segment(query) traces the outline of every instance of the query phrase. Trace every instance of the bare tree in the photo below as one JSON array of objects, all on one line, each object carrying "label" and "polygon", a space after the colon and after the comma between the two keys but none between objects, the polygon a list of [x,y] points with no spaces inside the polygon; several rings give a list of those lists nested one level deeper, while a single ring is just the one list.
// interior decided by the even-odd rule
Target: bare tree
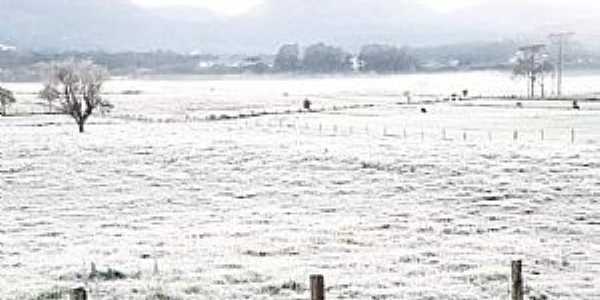
[{"label": "bare tree", "polygon": [[42,91],[47,96],[52,97],[54,92],[58,93],[58,100],[62,107],[63,112],[72,116],[79,128],[79,132],[84,132],[84,124],[97,108],[102,112],[110,110],[113,106],[107,101],[101,97],[101,91],[103,84],[108,77],[108,73],[106,69],[98,66],[89,60],[77,61],[72,59],[63,62],[53,63],[49,66],[47,84],[45,88],[46,92]]},{"label": "bare tree", "polygon": [[513,69],[513,75],[516,76],[525,77],[528,81],[528,97],[533,98],[535,97],[535,88],[539,78],[540,79],[541,93],[544,98],[544,76],[546,72],[551,72],[553,68],[552,64],[549,62],[547,53],[545,51],[545,45],[533,45],[520,48],[516,56],[516,63]]},{"label": "bare tree", "polygon": [[1,112],[2,116],[6,116],[7,114],[6,110],[8,106],[9,106],[17,101],[16,100],[13,93],[9,90],[0,87],[0,98]]},{"label": "bare tree", "polygon": [[61,95],[59,91],[50,83],[46,83],[43,90],[39,92],[39,97],[42,99],[46,100],[48,103],[48,110],[51,114],[52,112],[53,102],[59,99]]}]

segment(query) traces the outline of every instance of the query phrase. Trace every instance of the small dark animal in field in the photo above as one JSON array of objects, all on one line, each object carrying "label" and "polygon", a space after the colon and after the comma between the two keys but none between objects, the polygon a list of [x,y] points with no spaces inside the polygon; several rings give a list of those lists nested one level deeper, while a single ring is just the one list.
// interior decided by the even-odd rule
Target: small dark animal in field
[{"label": "small dark animal in field", "polygon": [[456,94],[452,94],[451,97],[452,101],[457,101],[458,95]]},{"label": "small dark animal in field", "polygon": [[466,89],[462,91],[463,98],[467,98],[469,94],[469,93],[468,89]]},{"label": "small dark animal in field", "polygon": [[303,108],[306,110],[310,111],[311,109],[311,105],[312,105],[311,101],[307,98],[303,101]]},{"label": "small dark animal in field", "polygon": [[580,105],[579,107],[578,101],[574,100],[576,101],[573,101],[572,105],[573,109],[578,110],[580,110]]},{"label": "small dark animal in field", "polygon": [[523,108],[523,104],[521,102],[517,102],[516,104],[517,108]]},{"label": "small dark animal in field", "polygon": [[426,108],[421,108],[421,113],[426,114],[428,112]]}]

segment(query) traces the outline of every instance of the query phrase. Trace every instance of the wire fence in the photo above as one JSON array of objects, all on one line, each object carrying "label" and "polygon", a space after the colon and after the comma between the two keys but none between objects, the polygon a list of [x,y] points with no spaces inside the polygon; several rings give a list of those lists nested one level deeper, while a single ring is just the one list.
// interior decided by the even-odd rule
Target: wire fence
[{"label": "wire fence", "polygon": [[380,124],[349,125],[350,122],[339,123],[306,121],[307,122],[292,122],[280,118],[279,120],[246,120],[235,125],[229,124],[227,128],[231,130],[270,130],[285,133],[316,136],[341,137],[347,137],[360,136],[372,138],[401,140],[414,143],[421,142],[507,143],[516,143],[520,144],[535,143],[589,144],[593,144],[600,138],[591,129],[580,129],[568,127],[556,127],[535,129],[529,128],[497,128],[483,129],[448,127],[425,127],[384,125]]}]

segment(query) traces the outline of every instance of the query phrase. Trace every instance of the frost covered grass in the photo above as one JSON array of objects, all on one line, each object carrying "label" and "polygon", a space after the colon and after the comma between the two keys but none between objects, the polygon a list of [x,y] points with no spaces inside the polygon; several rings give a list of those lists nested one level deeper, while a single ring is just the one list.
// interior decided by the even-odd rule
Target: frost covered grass
[{"label": "frost covered grass", "polygon": [[[48,299],[67,289],[85,285],[94,299],[307,299],[309,274],[325,274],[328,298],[351,299],[505,299],[508,294],[511,259],[523,258],[528,295],[545,295],[552,299],[595,299],[600,297],[600,206],[600,178],[596,172],[600,163],[600,114],[591,103],[580,112],[527,102],[521,110],[510,103],[475,102],[470,106],[447,104],[429,105],[427,115],[419,112],[420,105],[399,107],[389,98],[373,108],[213,122],[135,122],[108,117],[92,119],[87,133],[80,136],[69,117],[43,116],[0,119],[0,214],[0,299]],[[332,95],[339,104],[365,101],[345,100],[342,94]],[[570,144],[570,127],[578,129],[576,144]],[[90,276],[92,261],[103,276]],[[152,117],[156,111],[143,108],[138,113]],[[521,129],[518,142],[512,139],[513,129]],[[144,92],[129,100],[146,101]],[[541,141],[538,130],[546,128],[545,141]],[[197,97],[211,98],[210,91]]]}]

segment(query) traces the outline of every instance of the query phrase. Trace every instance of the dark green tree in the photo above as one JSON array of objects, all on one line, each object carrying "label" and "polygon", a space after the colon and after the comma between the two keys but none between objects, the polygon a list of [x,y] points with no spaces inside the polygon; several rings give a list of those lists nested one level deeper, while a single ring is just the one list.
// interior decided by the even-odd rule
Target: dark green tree
[{"label": "dark green tree", "polygon": [[301,68],[300,53],[299,45],[295,44],[288,44],[280,47],[275,59],[273,68],[277,72],[293,72],[297,71]]},{"label": "dark green tree", "polygon": [[308,72],[321,73],[342,73],[352,71],[352,56],[341,48],[332,46],[325,45],[324,43],[320,43],[309,46],[305,51],[303,62],[303,69]]},{"label": "dark green tree", "polygon": [[383,73],[390,73],[411,71],[415,69],[415,60],[405,51],[394,46],[374,44],[363,46],[358,57],[361,67],[361,71]]}]

